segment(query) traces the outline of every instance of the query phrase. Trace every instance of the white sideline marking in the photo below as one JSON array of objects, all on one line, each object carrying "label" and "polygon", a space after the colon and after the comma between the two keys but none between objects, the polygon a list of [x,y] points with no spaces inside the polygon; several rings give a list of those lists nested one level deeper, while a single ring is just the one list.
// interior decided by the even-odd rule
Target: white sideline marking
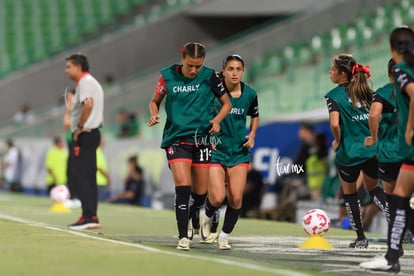
[{"label": "white sideline marking", "polygon": [[38,222],[27,220],[20,218],[8,215],[0,214],[0,218],[22,223],[32,226],[68,233],[86,238],[102,241],[109,242],[114,244],[121,245],[138,248],[143,250],[175,256],[215,262],[217,263],[246,268],[251,270],[267,272],[279,275],[294,276],[310,276],[310,274],[303,273],[290,270],[286,269],[268,268],[253,264],[239,262],[212,257],[197,256],[188,254],[159,249],[139,244],[115,240],[99,237],[94,236],[81,232],[50,226],[46,224]]}]

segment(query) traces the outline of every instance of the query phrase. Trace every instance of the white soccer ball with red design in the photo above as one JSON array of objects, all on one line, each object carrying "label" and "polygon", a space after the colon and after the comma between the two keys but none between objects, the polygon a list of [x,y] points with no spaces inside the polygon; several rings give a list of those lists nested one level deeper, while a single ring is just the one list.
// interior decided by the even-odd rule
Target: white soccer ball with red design
[{"label": "white soccer ball with red design", "polygon": [[320,209],[311,209],[303,216],[302,225],[304,230],[308,235],[313,236],[321,236],[325,234],[329,230],[331,223],[330,225],[330,220],[326,212]]},{"label": "white soccer ball with red design", "polygon": [[62,203],[70,198],[70,193],[68,189],[65,185],[59,185],[52,188],[52,190],[50,192],[50,196],[53,202]]}]

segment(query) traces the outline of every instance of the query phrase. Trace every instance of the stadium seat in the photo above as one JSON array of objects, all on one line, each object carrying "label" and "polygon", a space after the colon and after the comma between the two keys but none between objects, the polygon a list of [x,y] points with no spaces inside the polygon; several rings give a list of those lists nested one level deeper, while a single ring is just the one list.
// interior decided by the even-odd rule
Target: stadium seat
[{"label": "stadium seat", "polygon": [[[156,20],[163,12],[160,5],[148,0],[36,0],[1,0],[0,5],[0,28],[0,50],[9,57],[13,65],[5,71],[6,66],[2,66],[1,76],[20,67],[40,60],[49,56],[60,52],[67,48],[78,44],[89,37],[95,37],[99,33],[99,28],[116,22],[117,18],[121,17],[126,14],[145,9],[149,7],[148,16],[138,17],[135,21],[141,24],[146,22]],[[177,0],[177,6],[191,3],[192,1]]]}]

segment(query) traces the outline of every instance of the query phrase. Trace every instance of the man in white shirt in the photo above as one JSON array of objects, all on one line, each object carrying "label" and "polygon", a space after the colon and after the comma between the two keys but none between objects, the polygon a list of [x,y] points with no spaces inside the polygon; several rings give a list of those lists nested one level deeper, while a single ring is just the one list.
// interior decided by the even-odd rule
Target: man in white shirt
[{"label": "man in white shirt", "polygon": [[97,169],[96,150],[100,142],[101,135],[99,129],[103,123],[104,92],[101,85],[89,72],[89,64],[87,59],[84,55],[74,54],[66,58],[66,65],[65,72],[71,80],[76,81],[76,90],[73,102],[70,121],[71,121],[72,141],[69,155],[68,170],[68,184],[70,189],[81,202],[82,206],[82,214],[78,221],[70,225],[69,228],[79,230],[100,228],[97,212],[97,206],[98,202],[96,173]]}]

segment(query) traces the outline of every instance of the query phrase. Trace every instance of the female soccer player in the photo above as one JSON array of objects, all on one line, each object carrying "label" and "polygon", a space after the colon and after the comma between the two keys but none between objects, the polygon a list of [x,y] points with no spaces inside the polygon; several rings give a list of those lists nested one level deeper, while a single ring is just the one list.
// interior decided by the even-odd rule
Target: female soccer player
[{"label": "female soccer player", "polygon": [[[166,96],[165,108],[167,117],[163,133],[161,148],[165,149],[167,157],[174,181],[176,194],[175,203],[175,211],[179,235],[178,250],[189,250],[190,241],[187,236],[189,217],[189,204],[192,182],[196,185],[204,185],[207,191],[208,168],[211,154],[210,135],[220,132],[220,123],[230,110],[231,105],[223,86],[213,69],[203,66],[205,58],[205,47],[199,43],[190,42],[185,44],[181,50],[181,65],[175,64],[162,70],[156,86],[154,95],[149,105],[150,115],[148,126],[153,126],[159,123],[159,108],[162,101]],[[216,112],[212,109],[215,97],[220,103]]]},{"label": "female soccer player", "polygon": [[345,205],[351,224],[357,235],[357,240],[348,246],[355,248],[366,248],[368,245],[368,241],[365,236],[362,224],[360,212],[360,203],[357,194],[357,187],[356,182],[361,170],[363,173],[363,181],[365,189],[372,196],[375,203],[384,211],[385,205],[385,197],[383,191],[378,185],[378,163],[376,157],[376,147],[365,147],[363,142],[365,137],[369,136],[368,119],[368,113],[372,100],[372,90],[368,82],[370,75],[368,68],[357,63],[351,55],[342,54],[334,57],[330,73],[330,79],[334,83],[339,85],[326,94],[330,120],[330,126],[334,139],[332,143],[332,147],[336,154],[335,160],[344,196]]},{"label": "female soccer player", "polygon": [[377,90],[373,97],[373,102],[370,109],[369,119],[368,121],[371,135],[365,138],[365,146],[377,146],[377,152],[379,164],[378,171],[378,177],[382,180],[386,201],[385,213],[388,224],[390,220],[389,205],[402,160],[399,150],[397,123],[398,119],[397,112],[397,97],[394,88],[394,79],[392,75],[392,70],[395,65],[395,63],[391,58],[388,63],[388,76],[390,82]]},{"label": "female soccer player", "polygon": [[393,30],[389,39],[392,58],[397,65],[393,69],[394,78],[397,83],[396,88],[397,92],[398,114],[398,118],[399,146],[403,155],[403,160],[393,193],[391,204],[391,211],[387,242],[388,248],[387,253],[379,258],[369,261],[361,263],[360,267],[367,269],[393,272],[398,273],[400,270],[399,258],[401,257],[403,236],[408,224],[410,208],[409,201],[414,191],[414,149],[413,140],[414,118],[414,32],[411,28],[405,27],[400,27]]},{"label": "female soccer player", "polygon": [[[222,71],[223,82],[232,104],[232,108],[228,115],[222,122],[222,132],[216,136],[215,148],[212,153],[212,160],[209,172],[209,178],[208,193],[205,208],[205,213],[201,225],[201,236],[204,240],[209,238],[214,213],[220,207],[226,196],[226,183],[227,185],[227,195],[228,201],[223,226],[218,238],[218,247],[225,250],[231,248],[227,238],[234,228],[236,224],[241,211],[243,194],[246,183],[247,172],[250,159],[250,154],[249,150],[254,146],[254,141],[259,122],[259,114],[257,96],[256,91],[241,81],[244,71],[244,60],[238,55],[231,55],[224,59]],[[248,115],[251,116],[250,127],[250,132],[246,135],[246,119]]]}]

